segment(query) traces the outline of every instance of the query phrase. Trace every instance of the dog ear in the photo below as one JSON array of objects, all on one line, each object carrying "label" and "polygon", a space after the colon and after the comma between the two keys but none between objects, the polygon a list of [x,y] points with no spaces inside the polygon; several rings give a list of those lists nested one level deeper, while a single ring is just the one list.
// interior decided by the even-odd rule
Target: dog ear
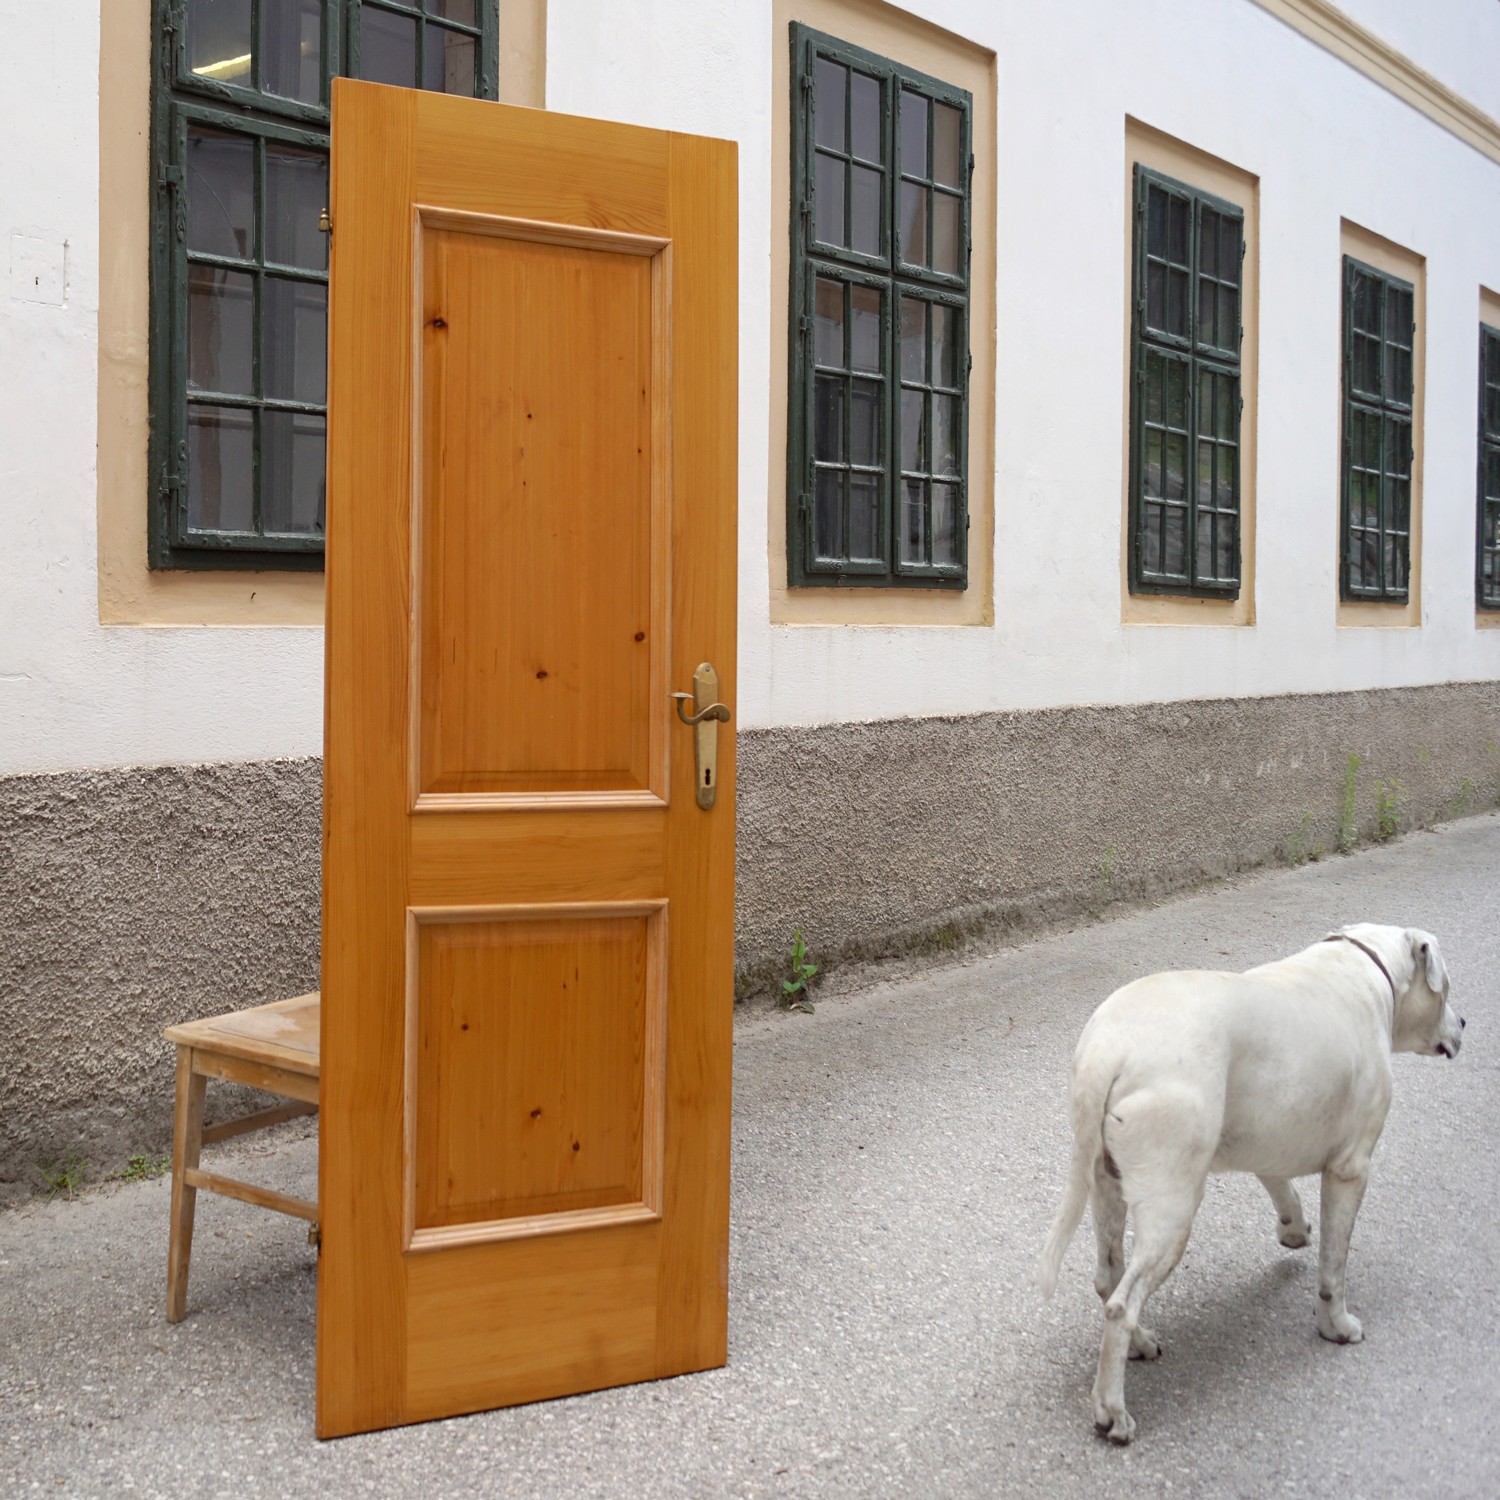
[{"label": "dog ear", "polygon": [[1441,996],[1447,985],[1447,972],[1436,938],[1430,934],[1413,928],[1409,932],[1414,962],[1425,967],[1425,979],[1428,989]]}]

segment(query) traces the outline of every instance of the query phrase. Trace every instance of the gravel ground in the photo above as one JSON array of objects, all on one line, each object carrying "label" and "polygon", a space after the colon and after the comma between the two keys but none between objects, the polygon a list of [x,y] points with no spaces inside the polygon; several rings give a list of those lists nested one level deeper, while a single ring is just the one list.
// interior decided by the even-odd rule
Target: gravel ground
[{"label": "gravel ground", "polygon": [[[736,1028],[730,1363],[724,1371],[325,1444],[312,1437],[314,1258],[299,1224],[206,1195],[200,1199],[189,1320],[173,1329],[162,1320],[168,1192],[164,1178],[0,1213],[0,1487],[4,1495],[693,1497],[1269,1496],[1500,1496],[1500,1218],[1492,1195],[1500,1136],[1500,818],[1488,815],[1357,855],[1263,876],[1011,950],[849,988],[806,1015],[748,1014]],[[1160,967],[1247,967],[1293,950],[1356,919],[1425,926],[1440,935],[1469,1031],[1457,1062],[1398,1057],[1395,1100],[1350,1253],[1350,1307],[1365,1321],[1366,1343],[1338,1349],[1314,1334],[1315,1252],[1281,1250],[1270,1205],[1252,1178],[1212,1181],[1184,1261],[1150,1306],[1164,1359],[1128,1369],[1127,1397],[1141,1436],[1121,1451],[1094,1435],[1088,1397],[1102,1319],[1091,1285],[1092,1235],[1081,1226],[1051,1305],[1032,1291],[1029,1272],[1060,1192],[1069,1144],[1065,1115],[1066,1061],[1087,1014],[1117,983]],[[213,1151],[231,1169],[304,1194],[315,1184],[316,1133],[301,1123]]]}]

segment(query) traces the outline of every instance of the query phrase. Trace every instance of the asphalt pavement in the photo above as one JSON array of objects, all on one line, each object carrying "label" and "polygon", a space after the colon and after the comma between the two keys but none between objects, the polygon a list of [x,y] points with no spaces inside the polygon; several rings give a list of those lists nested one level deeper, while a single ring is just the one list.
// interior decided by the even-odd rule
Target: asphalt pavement
[{"label": "asphalt pavement", "polygon": [[[811,1015],[751,1011],[736,1026],[729,1366],[717,1372],[324,1444],[312,1436],[315,1261],[299,1223],[202,1194],[187,1322],[163,1321],[168,1185],[163,1177],[0,1213],[0,1495],[490,1497],[1038,1497],[1175,1496],[1500,1497],[1500,1043],[1500,816],[1487,814],[1353,855],[1279,871],[963,962],[839,975]],[[1366,1328],[1363,1345],[1335,1348],[1315,1336],[1316,1251],[1279,1248],[1273,1210],[1253,1178],[1212,1180],[1183,1263],[1149,1305],[1164,1357],[1127,1370],[1127,1402],[1141,1429],[1135,1445],[1118,1450],[1094,1434],[1088,1397],[1103,1319],[1092,1285],[1092,1234],[1081,1225],[1050,1305],[1033,1290],[1030,1271],[1060,1193],[1070,1144],[1065,1112],[1067,1058],[1089,1012],[1120,982],[1160,968],[1249,966],[1286,954],[1353,920],[1427,927],[1439,936],[1468,1028],[1458,1061],[1397,1057],[1395,1099],[1350,1251],[1349,1304]],[[233,1171],[310,1194],[316,1173],[316,1131],[300,1123],[212,1150]],[[1301,1194],[1315,1224],[1316,1183]]]}]

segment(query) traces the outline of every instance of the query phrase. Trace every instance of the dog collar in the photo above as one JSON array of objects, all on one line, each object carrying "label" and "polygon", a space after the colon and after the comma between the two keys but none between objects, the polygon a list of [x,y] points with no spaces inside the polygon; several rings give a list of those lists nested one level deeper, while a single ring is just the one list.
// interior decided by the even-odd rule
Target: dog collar
[{"label": "dog collar", "polygon": [[1324,942],[1342,941],[1347,942],[1359,949],[1374,962],[1388,983],[1394,1000],[1396,996],[1396,987],[1387,967],[1375,951],[1361,941],[1345,933],[1336,933],[1324,938]]}]

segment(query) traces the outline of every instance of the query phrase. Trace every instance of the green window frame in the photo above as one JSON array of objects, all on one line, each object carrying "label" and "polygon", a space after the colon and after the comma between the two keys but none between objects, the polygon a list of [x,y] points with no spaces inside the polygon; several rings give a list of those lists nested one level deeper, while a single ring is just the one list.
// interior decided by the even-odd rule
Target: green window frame
[{"label": "green window frame", "polygon": [[922,587],[961,590],[967,586],[970,248],[971,244],[972,94],[808,27],[792,24],[792,181],[788,444],[788,578],[792,586]]},{"label": "green window frame", "polygon": [[1344,601],[1407,602],[1409,593],[1415,327],[1414,284],[1346,255],[1343,259],[1343,302],[1340,592]]},{"label": "green window frame", "polygon": [[1137,163],[1134,174],[1131,364],[1129,585],[1132,593],[1236,599],[1241,587],[1242,470],[1241,460],[1244,211],[1237,205]]},{"label": "green window frame", "polygon": [[153,0],[150,411],[148,559],[152,568],[317,570],[322,567],[328,241],[318,222],[327,197],[331,78],[344,75],[496,98],[498,77],[498,0]]},{"label": "green window frame", "polygon": [[1482,610],[1500,610],[1500,328],[1480,324],[1479,379],[1476,580],[1476,607]]}]

